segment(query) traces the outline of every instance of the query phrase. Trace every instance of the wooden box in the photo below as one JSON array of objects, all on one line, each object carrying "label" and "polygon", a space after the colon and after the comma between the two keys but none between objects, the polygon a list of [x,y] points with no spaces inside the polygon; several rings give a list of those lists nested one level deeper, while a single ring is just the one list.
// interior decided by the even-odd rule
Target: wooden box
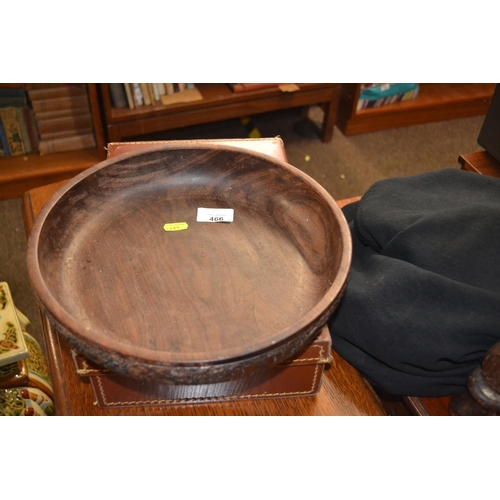
[{"label": "wooden box", "polygon": [[325,367],[332,362],[331,351],[331,338],[327,327],[324,327],[317,339],[298,356],[294,359],[276,366],[243,378],[220,383],[191,385],[170,385],[133,379],[104,370],[86,360],[74,351],[73,356],[78,374],[89,379],[98,405],[102,408],[184,404],[233,401],[240,400],[310,396],[317,394],[320,389],[322,376]]}]

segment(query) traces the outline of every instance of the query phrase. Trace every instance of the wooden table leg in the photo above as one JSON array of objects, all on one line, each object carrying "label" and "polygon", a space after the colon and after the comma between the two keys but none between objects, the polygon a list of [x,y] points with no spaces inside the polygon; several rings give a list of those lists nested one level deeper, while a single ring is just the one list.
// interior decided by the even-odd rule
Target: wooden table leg
[{"label": "wooden table leg", "polygon": [[451,399],[449,410],[451,415],[472,416],[496,416],[500,415],[500,342],[490,348],[480,366],[473,371],[469,377],[467,383],[467,391]]},{"label": "wooden table leg", "polygon": [[337,88],[331,101],[325,104],[324,109],[324,118],[323,123],[322,134],[321,138],[322,142],[327,143],[331,142],[333,135],[335,124],[336,124],[338,107],[340,93],[340,89]]}]

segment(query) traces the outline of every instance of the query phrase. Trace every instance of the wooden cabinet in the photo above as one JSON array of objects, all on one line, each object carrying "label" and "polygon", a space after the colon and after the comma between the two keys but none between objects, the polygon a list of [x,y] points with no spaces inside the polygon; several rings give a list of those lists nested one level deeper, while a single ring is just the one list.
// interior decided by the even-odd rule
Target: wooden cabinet
[{"label": "wooden cabinet", "polygon": [[323,105],[324,117],[321,140],[328,143],[332,138],[341,86],[340,84],[312,83],[298,84],[299,89],[292,92],[285,92],[276,87],[238,93],[231,90],[226,83],[204,83],[195,85],[202,95],[204,99],[191,102],[166,105],[161,104],[137,107],[133,109],[112,107],[108,83],[100,85],[106,136],[108,142],[119,142],[131,137],[195,125],[242,117],[289,108],[313,105]]},{"label": "wooden cabinet", "polygon": [[343,84],[337,117],[337,126],[346,135],[351,135],[413,125],[458,118],[462,118],[485,114],[494,91],[495,84],[491,83],[470,84],[460,83],[421,83],[419,95],[413,99],[388,105],[360,110],[356,109],[360,93],[361,84]]},{"label": "wooden cabinet", "polygon": [[4,157],[0,158],[0,199],[20,197],[30,189],[47,184],[67,179],[105,159],[106,153],[99,101],[98,100],[96,84],[87,84],[89,100],[96,142],[96,148],[86,149],[45,155],[33,154]]},{"label": "wooden cabinet", "polygon": [[310,83],[298,84],[298,91],[284,92],[277,88],[268,88],[239,93],[235,92],[225,83],[203,83],[195,85],[202,95],[203,100],[168,105],[142,106],[134,108],[112,108],[108,84],[92,84],[87,84],[97,148],[41,156],[37,154],[0,158],[0,199],[18,197],[30,189],[69,178],[104,159],[107,142],[118,142],[142,135],[296,107],[320,105],[324,111],[321,138],[323,142],[331,141],[336,124],[345,135],[356,134],[442,120],[485,114],[496,84],[421,84],[419,96],[412,100],[360,111],[355,110],[361,84]]},{"label": "wooden cabinet", "polygon": [[43,156],[37,154],[0,158],[0,199],[19,197],[26,191],[36,187],[70,178],[87,168],[105,159],[105,147],[108,142],[117,142],[132,137],[195,125],[242,117],[289,108],[313,105],[321,105],[324,111],[324,117],[321,136],[321,141],[328,142],[332,139],[341,87],[341,84],[312,83],[300,84],[295,92],[284,92],[276,88],[270,88],[240,93],[233,92],[226,83],[195,84],[204,98],[199,101],[167,105],[141,106],[134,109],[112,108],[108,84],[103,84],[87,84],[92,114],[97,147],[92,149],[74,151]]}]

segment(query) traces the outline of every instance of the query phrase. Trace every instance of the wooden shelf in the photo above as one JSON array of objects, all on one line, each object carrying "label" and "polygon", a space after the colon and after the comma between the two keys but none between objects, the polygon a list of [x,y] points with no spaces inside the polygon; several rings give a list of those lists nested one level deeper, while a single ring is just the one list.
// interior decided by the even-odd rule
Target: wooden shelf
[{"label": "wooden shelf", "polygon": [[130,137],[162,131],[235,118],[284,109],[318,104],[322,104],[325,110],[325,119],[323,125],[322,140],[327,143],[331,140],[336,119],[337,104],[340,94],[340,84],[299,84],[300,89],[294,92],[284,92],[276,88],[270,88],[235,94],[225,83],[205,83],[196,85],[204,100],[169,105],[141,106],[134,109],[124,108],[117,109],[111,106],[108,84],[100,84],[106,132],[108,142],[120,142]]},{"label": "wooden shelf", "polygon": [[0,159],[0,199],[22,197],[23,193],[33,188],[68,179],[103,160],[103,153],[96,148],[54,154],[43,156],[35,154],[5,157]]},{"label": "wooden shelf", "polygon": [[[22,197],[25,191],[44,185],[68,179],[105,159],[106,155],[103,129],[101,119],[101,113],[97,91],[96,84],[87,84],[89,103],[92,116],[93,126],[96,142],[96,148],[45,155],[34,154],[4,157],[0,158],[0,199]],[[25,84],[10,84],[14,88],[24,88]],[[9,84],[1,84],[4,88]]]},{"label": "wooden shelf", "polygon": [[428,84],[422,83],[420,87],[419,95],[414,99],[389,105],[357,111],[356,106],[359,96],[360,84],[347,84],[343,85],[337,117],[337,125],[345,135],[350,135],[445,120],[475,116],[486,114],[496,84],[485,83],[475,84],[448,83]]},{"label": "wooden shelf", "polygon": [[292,92],[284,92],[276,88],[270,88],[241,93],[234,93],[227,84],[196,84],[204,100],[170,105],[143,106],[132,109],[118,109],[111,106],[108,84],[89,84],[87,86],[97,146],[96,149],[75,151],[44,156],[32,155],[0,158],[0,199],[19,197],[26,191],[36,187],[70,178],[85,169],[105,159],[105,145],[109,142],[119,142],[130,137],[174,129],[290,108],[318,104],[323,106],[324,118],[321,138],[325,143],[331,140],[336,120],[337,108],[341,85],[324,83],[314,84],[299,84],[299,90]]}]

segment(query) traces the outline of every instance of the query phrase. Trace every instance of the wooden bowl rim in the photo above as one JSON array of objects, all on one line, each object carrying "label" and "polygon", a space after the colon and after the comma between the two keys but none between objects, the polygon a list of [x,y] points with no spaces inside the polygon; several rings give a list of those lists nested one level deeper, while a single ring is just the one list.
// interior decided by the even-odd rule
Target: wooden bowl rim
[{"label": "wooden bowl rim", "polygon": [[[133,359],[149,364],[156,364],[166,366],[194,366],[212,364],[232,363],[240,359],[250,358],[289,342],[311,327],[319,317],[323,316],[344,288],[351,262],[352,245],[349,227],[341,210],[330,194],[316,181],[306,173],[286,162],[262,153],[230,145],[208,144],[193,145],[173,144],[149,147],[124,153],[103,161],[85,170],[70,180],[55,192],[38,214],[28,239],[27,249],[28,271],[34,290],[42,307],[53,320],[60,325],[65,333],[73,335],[81,342],[90,344],[125,359]],[[105,336],[101,330],[83,331],[78,321],[62,307],[61,303],[53,296],[43,277],[37,256],[39,240],[46,219],[62,197],[84,179],[100,170],[127,159],[170,150],[217,150],[248,154],[274,164],[298,177],[316,191],[332,210],[339,225],[343,249],[337,273],[332,283],[322,298],[316,305],[297,321],[275,334],[278,341],[270,342],[254,351],[243,354],[215,360],[180,361],[172,360],[170,351],[152,349],[123,343]]]}]

